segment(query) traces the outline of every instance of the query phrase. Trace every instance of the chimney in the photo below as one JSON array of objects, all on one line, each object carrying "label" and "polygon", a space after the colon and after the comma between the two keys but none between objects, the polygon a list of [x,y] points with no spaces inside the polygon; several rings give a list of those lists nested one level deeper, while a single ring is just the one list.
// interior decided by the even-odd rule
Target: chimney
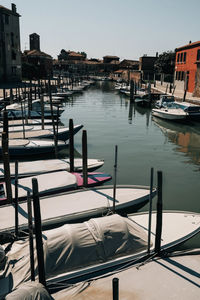
[{"label": "chimney", "polygon": [[158,52],[156,52],[156,59],[158,56]]},{"label": "chimney", "polygon": [[190,39],[189,44],[191,44],[191,40]]},{"label": "chimney", "polygon": [[11,5],[12,9],[12,12],[15,13],[16,13],[16,6],[13,2]]}]

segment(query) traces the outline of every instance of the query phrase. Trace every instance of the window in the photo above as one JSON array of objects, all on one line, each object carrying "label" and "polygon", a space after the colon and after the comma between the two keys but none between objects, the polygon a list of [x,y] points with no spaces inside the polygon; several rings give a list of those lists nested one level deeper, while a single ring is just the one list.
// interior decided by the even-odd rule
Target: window
[{"label": "window", "polygon": [[11,32],[11,47],[14,47],[14,34],[15,33]]},{"label": "window", "polygon": [[200,59],[200,49],[198,49],[197,52],[197,61],[199,61]]},{"label": "window", "polygon": [[185,64],[186,62],[186,58],[187,54],[188,53],[184,52],[184,55],[183,60]]},{"label": "window", "polygon": [[180,60],[180,53],[178,53],[177,58],[177,62],[181,61]]},{"label": "window", "polygon": [[15,65],[13,68],[12,66],[12,74],[15,75],[16,75],[16,71],[17,69]]},{"label": "window", "polygon": [[8,26],[9,22],[9,15],[5,14],[5,24],[7,24]]},{"label": "window", "polygon": [[16,55],[15,51],[12,51],[12,60],[16,60]]},{"label": "window", "polygon": [[180,55],[180,62],[183,62],[183,51]]}]

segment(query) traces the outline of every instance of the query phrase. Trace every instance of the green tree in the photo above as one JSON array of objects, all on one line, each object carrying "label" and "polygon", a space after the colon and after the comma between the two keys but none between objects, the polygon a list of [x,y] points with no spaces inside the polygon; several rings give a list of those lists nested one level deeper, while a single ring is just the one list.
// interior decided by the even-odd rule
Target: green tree
[{"label": "green tree", "polygon": [[171,51],[166,51],[168,52],[163,52],[163,53],[159,55],[158,59],[156,61],[154,66],[156,73],[162,73],[172,75],[174,74],[175,60],[175,52]]}]

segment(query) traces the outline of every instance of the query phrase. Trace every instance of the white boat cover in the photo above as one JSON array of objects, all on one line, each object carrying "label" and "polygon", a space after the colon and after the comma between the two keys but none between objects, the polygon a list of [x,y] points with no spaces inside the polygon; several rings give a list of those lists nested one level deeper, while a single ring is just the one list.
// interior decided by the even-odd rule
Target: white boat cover
[{"label": "white boat cover", "polygon": [[[49,173],[37,175],[19,179],[18,182],[18,197],[26,197],[27,195],[27,191],[30,191],[31,195],[32,193],[32,178],[36,178],[38,182],[38,190],[41,194],[47,192],[48,190],[48,193],[55,191],[55,190],[68,187],[69,188],[76,188],[77,186],[77,180],[75,175],[70,173],[71,172],[63,171],[59,171],[57,172]],[[15,190],[15,184],[13,179],[12,184],[12,190],[14,196]],[[5,189],[6,192],[6,187],[4,183]]]},{"label": "white boat cover", "polygon": [[[13,147],[17,146],[15,147],[22,146],[26,146],[31,142],[27,139],[15,139],[17,140],[13,139],[11,140],[9,140],[9,146]],[[1,145],[1,140],[0,142],[0,147]]]},{"label": "white boat cover", "polygon": [[[21,175],[26,176],[30,176],[35,173],[35,175],[43,173],[46,173],[56,171],[64,170],[69,171],[70,169],[70,160],[68,159],[51,159],[49,160],[39,160],[35,161],[19,162],[18,167],[18,174]],[[93,159],[89,159],[88,158],[87,163],[88,168],[97,166],[95,167],[99,167],[104,164],[103,160]],[[78,171],[82,170],[82,158],[76,158],[75,157],[74,162],[75,171],[78,170]],[[15,174],[15,163],[11,162],[10,165],[10,172],[13,177]],[[0,164],[0,178],[4,176],[4,168],[3,164]]]},{"label": "white boat cover", "polygon": [[[147,248],[147,236],[145,231],[139,226],[129,219],[116,215],[107,216],[90,220],[86,222],[78,224],[68,224],[56,229],[49,230],[43,232],[43,242],[46,276],[47,280],[57,275],[80,269],[92,265],[97,265],[113,259],[142,251]],[[13,289],[17,287],[24,282],[30,280],[29,240],[19,241],[14,242],[11,249],[7,254],[7,262],[4,273],[6,278],[8,278],[10,273],[12,277]],[[34,248],[35,266],[35,274],[37,275],[38,268],[37,264],[36,251]]]},{"label": "white boat cover", "polygon": [[5,298],[5,300],[14,300],[12,299],[19,300],[53,300],[53,299],[41,283],[37,282],[26,282],[28,283],[23,283],[19,288],[8,294]]}]

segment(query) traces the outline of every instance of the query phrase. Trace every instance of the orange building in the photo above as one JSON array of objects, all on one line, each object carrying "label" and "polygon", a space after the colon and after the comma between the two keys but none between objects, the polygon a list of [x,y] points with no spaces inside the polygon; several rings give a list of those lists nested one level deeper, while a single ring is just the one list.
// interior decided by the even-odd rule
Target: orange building
[{"label": "orange building", "polygon": [[200,41],[197,41],[199,42],[190,43],[184,46],[175,49],[176,54],[175,71],[175,83],[178,87],[182,87],[182,89],[186,89],[188,92],[193,93],[195,89],[196,76],[197,70],[197,63],[200,59]]}]

